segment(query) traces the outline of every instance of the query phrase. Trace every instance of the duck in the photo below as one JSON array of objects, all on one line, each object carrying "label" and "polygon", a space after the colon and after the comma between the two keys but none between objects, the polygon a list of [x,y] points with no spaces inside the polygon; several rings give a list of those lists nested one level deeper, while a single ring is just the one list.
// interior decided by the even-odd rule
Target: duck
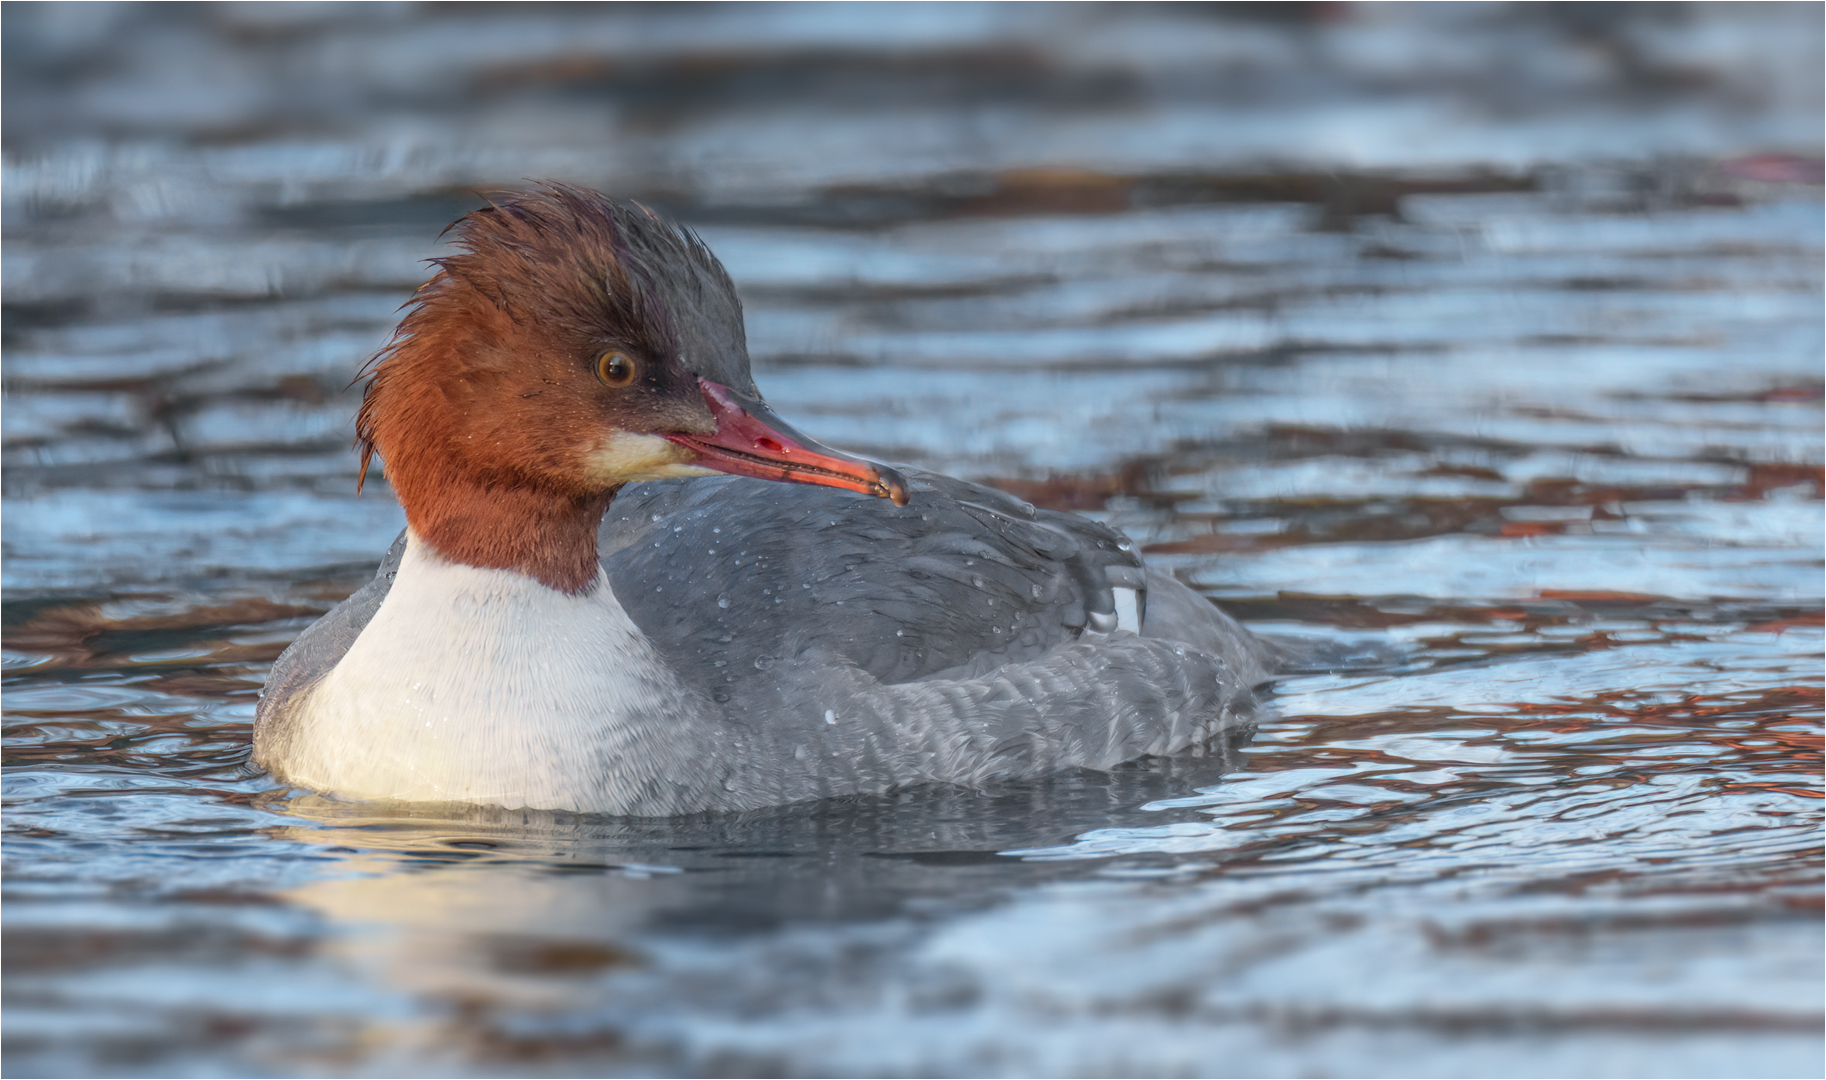
[{"label": "duck", "polygon": [[1046,510],[992,487],[844,453],[803,434],[773,413],[752,378],[741,304],[730,276],[698,235],[645,206],[559,182],[501,194],[452,224],[450,251],[407,305],[392,339],[369,363],[355,425],[362,478],[377,457],[407,522],[372,579],[310,626],[274,662],[256,708],[251,759],[279,782],[341,800],[450,804],[640,817],[739,811],[930,784],[987,786],[1070,769],[1107,770],[1141,757],[1195,754],[1248,721],[1276,664],[1274,649],[1165,570],[1147,565],[1128,536],[1078,514]]}]

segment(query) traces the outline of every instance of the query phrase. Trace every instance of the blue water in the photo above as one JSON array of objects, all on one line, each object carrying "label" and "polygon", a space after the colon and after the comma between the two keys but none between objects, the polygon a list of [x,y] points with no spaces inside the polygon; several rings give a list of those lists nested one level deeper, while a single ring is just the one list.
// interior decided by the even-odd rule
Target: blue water
[{"label": "blue water", "polygon": [[[1787,1076],[1821,1072],[1822,247],[1818,6],[1110,8],[964,5],[573,7],[12,5],[5,14],[4,639],[4,1069],[11,1075],[988,1075]],[[1207,756],[978,791],[934,787],[736,815],[642,821],[347,805],[279,787],[245,766],[255,696],[280,649],[366,576],[403,522],[378,471],[357,496],[350,385],[478,187],[552,175],[648,200],[693,222],[742,287],[758,382],[779,413],[834,445],[970,477],[1117,524],[1164,564],[1263,632],[1321,642],[1329,661],[1286,674],[1254,728]]]}]

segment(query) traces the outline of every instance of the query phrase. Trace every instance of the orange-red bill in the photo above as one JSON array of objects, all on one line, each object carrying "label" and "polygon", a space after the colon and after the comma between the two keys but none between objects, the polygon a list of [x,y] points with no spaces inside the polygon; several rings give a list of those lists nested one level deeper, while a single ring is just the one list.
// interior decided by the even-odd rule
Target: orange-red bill
[{"label": "orange-red bill", "polygon": [[761,403],[744,399],[727,387],[700,377],[699,382],[718,426],[712,435],[666,434],[666,438],[699,454],[698,465],[722,472],[771,480],[825,485],[888,498],[897,505],[906,506],[909,496],[904,478],[893,469],[831,449],[805,437],[772,415]]}]

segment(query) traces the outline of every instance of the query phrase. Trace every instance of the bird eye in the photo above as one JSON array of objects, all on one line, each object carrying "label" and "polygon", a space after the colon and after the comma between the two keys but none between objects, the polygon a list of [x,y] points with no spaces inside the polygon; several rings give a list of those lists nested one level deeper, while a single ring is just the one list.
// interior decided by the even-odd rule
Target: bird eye
[{"label": "bird eye", "polygon": [[622,388],[631,384],[638,374],[636,362],[626,353],[619,351],[611,351],[603,354],[598,360],[597,373],[599,380],[604,384],[613,388]]}]

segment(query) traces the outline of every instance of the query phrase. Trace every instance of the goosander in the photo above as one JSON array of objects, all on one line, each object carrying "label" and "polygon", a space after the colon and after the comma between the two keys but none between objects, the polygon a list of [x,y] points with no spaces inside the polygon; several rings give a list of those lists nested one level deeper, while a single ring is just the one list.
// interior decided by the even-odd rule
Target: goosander
[{"label": "goosander", "polygon": [[372,365],[356,424],[363,468],[378,454],[409,523],[371,581],[305,631],[275,663],[257,709],[253,759],[281,781],[346,799],[445,802],[637,816],[741,810],[929,782],[975,785],[1074,767],[1105,769],[1140,756],[1196,752],[1252,708],[1251,689],[1272,674],[1268,647],[1170,574],[1144,566],[1133,544],[1115,530],[1073,514],[1040,510],[998,490],[911,468],[897,470],[822,446],[773,416],[751,378],[740,302],[725,269],[696,236],[639,205],[549,183],[461,217],[453,246]]}]

